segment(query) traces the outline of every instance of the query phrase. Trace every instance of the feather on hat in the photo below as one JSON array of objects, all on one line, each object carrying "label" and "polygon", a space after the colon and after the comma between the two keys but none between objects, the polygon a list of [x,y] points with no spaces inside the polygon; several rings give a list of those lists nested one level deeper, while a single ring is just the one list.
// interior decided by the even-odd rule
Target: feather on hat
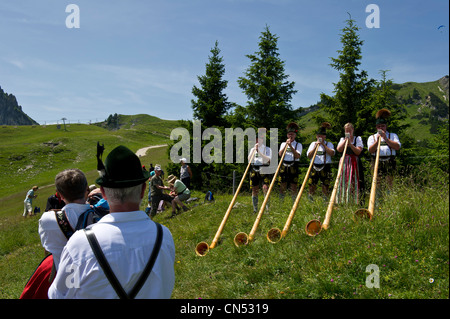
[{"label": "feather on hat", "polygon": [[100,176],[104,176],[105,172],[105,168],[103,163],[102,160],[102,155],[105,148],[103,143],[101,146],[99,142],[97,142],[97,156],[96,154],[97,162],[97,169],[99,173]]},{"label": "feather on hat", "polygon": [[96,183],[101,186],[111,188],[126,188],[136,186],[142,184],[151,177],[149,172],[142,169],[142,166],[140,160],[136,154],[126,147],[121,145],[112,150],[107,156],[104,165],[101,159],[102,150],[103,146],[99,146],[97,156],[98,166],[100,173],[100,177],[96,179]]}]

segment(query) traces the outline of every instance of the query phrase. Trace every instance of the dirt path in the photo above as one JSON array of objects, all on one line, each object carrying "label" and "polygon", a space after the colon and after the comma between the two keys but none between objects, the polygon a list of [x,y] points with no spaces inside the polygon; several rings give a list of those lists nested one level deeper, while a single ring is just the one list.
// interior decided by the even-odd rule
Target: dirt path
[{"label": "dirt path", "polygon": [[158,148],[168,146],[167,144],[164,144],[160,145],[156,145],[143,148],[140,149],[136,151],[136,154],[138,157],[145,156],[147,151],[150,149],[154,148]]},{"label": "dirt path", "polygon": [[[150,149],[154,148],[158,148],[168,146],[167,144],[163,144],[159,145],[156,145],[143,148],[140,149],[136,151],[136,154],[138,157],[145,156],[147,151]],[[39,186],[40,189],[45,189],[50,187],[54,187],[55,184],[51,184],[47,185]],[[7,196],[1,199],[9,199],[8,197],[16,196],[16,194],[12,194],[14,195]],[[22,194],[21,195],[22,197]]]}]

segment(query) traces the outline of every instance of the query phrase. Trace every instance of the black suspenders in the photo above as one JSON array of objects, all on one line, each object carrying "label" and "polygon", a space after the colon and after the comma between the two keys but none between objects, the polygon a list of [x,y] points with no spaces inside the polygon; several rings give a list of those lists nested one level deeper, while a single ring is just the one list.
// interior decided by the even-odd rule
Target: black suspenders
[{"label": "black suspenders", "polygon": [[159,223],[155,223],[157,227],[157,236],[155,244],[149,260],[141,275],[129,294],[125,292],[125,291],[112,270],[103,253],[95,235],[91,229],[84,229],[88,240],[96,258],[104,272],[107,278],[118,295],[120,299],[134,299],[144,284],[152,269],[158,255],[161,245],[163,236],[162,227]]}]

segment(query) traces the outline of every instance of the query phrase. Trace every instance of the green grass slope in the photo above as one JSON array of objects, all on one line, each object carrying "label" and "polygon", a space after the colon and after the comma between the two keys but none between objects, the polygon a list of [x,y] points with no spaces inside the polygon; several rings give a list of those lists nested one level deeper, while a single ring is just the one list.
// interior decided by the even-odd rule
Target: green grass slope
[{"label": "green grass slope", "polygon": [[[257,230],[254,241],[244,247],[236,247],[232,240],[238,232],[250,232],[256,217],[252,210],[250,193],[238,196],[239,207],[232,210],[218,245],[202,258],[193,253],[198,242],[205,241],[211,243],[231,199],[231,195],[220,195],[214,204],[203,204],[172,219],[167,219],[168,213],[157,215],[156,220],[166,225],[172,232],[176,246],[176,281],[173,298],[277,298],[313,299],[320,298],[333,299],[374,298],[378,299],[419,298],[448,298],[449,270],[449,246],[448,186],[438,186],[422,189],[414,186],[407,178],[397,181],[393,191],[384,194],[377,207],[372,221],[353,221],[353,213],[357,207],[344,205],[334,208],[329,229],[312,238],[305,234],[304,229],[308,221],[314,218],[323,220],[328,203],[318,197],[312,202],[303,196],[287,236],[276,244],[269,243],[266,238],[267,231],[273,227],[283,228],[292,205],[292,200],[288,197],[281,203],[276,192],[271,195],[269,213],[265,213]],[[379,269],[379,288],[372,288],[365,283],[371,273],[365,269],[374,265]]]},{"label": "green grass slope", "polygon": [[[192,196],[200,199],[190,204],[191,210],[169,219],[170,209],[156,216],[155,220],[167,226],[172,233],[176,248],[175,272],[177,276],[172,298],[303,298],[307,299],[322,298],[449,298],[449,221],[448,176],[429,176],[430,172],[426,167],[415,173],[429,183],[420,186],[412,177],[398,177],[391,192],[382,191],[372,221],[353,221],[353,213],[358,207],[351,205],[335,206],[329,229],[314,237],[307,236],[304,231],[305,223],[314,218],[323,220],[328,203],[318,196],[311,202],[304,194],[286,238],[276,244],[269,244],[265,237],[271,227],[283,227],[293,203],[288,195],[283,202],[278,197],[278,187],[275,187],[270,198],[270,212],[263,215],[253,243],[243,247],[234,247],[233,238],[237,232],[249,232],[256,218],[252,210],[250,194],[243,191],[238,197],[239,206],[233,209],[220,239],[219,245],[203,257],[195,256],[194,247],[201,241],[211,242],[232,198],[228,190],[215,194],[216,202],[203,204],[203,193],[194,191]],[[0,134],[0,202],[0,298],[18,299],[26,282],[44,254],[37,231],[39,216],[22,219],[23,202],[26,192],[33,184],[42,186],[35,204],[43,209],[47,197],[54,191],[52,184],[55,174],[64,168],[77,167],[86,172],[90,183],[97,177],[95,155],[97,140],[105,144],[107,153],[117,145],[124,144],[135,151],[142,147],[170,142],[165,133],[178,126],[176,122],[153,123],[153,118],[142,124],[131,117],[126,117],[120,130],[110,131],[94,125],[72,125],[64,132],[53,126],[41,127],[0,127]],[[143,164],[154,163],[165,165],[168,161],[165,147],[151,150],[141,159]],[[380,288],[370,288],[365,284],[371,274],[365,270],[375,265],[378,269]],[[158,127],[165,127],[163,134],[156,134]],[[148,204],[144,198],[142,209]]]},{"label": "green grass slope", "polygon": [[[105,145],[105,157],[115,147],[122,144],[135,151],[141,148],[153,145],[167,144],[171,129],[178,126],[178,121],[168,121],[142,114],[134,116],[121,116],[121,123],[131,128],[125,127],[119,130],[109,130],[96,125],[74,124],[66,125],[66,130],[57,128],[56,125],[38,126],[0,126],[0,246],[0,298],[18,298],[17,294],[43,256],[37,229],[37,218],[23,218],[23,201],[28,190],[34,185],[39,185],[38,198],[33,201],[33,206],[39,206],[43,212],[47,199],[54,191],[54,178],[57,173],[68,168],[78,168],[84,171],[90,184],[94,183],[98,174],[96,170],[96,147],[97,141]],[[166,155],[167,147],[162,147],[148,152],[141,160],[143,164],[160,162],[163,167],[169,162]],[[133,123],[141,123],[141,129],[131,127]],[[15,293],[8,292],[11,284]]]},{"label": "green grass slope", "polygon": [[105,145],[106,154],[116,146],[122,144],[126,145],[134,151],[142,147],[167,143],[171,129],[177,127],[177,121],[160,120],[146,115],[129,116],[127,121],[124,120],[124,126],[134,126],[130,123],[139,120],[146,129],[126,128],[119,130],[108,130],[95,125],[76,124],[66,125],[67,130],[57,129],[55,125],[41,126],[0,126],[0,167],[2,167],[0,178],[2,182],[0,186],[0,197],[18,191],[36,184],[42,185],[51,184],[56,173],[65,168],[76,167],[89,171],[95,169],[96,157],[95,159],[97,141]]}]

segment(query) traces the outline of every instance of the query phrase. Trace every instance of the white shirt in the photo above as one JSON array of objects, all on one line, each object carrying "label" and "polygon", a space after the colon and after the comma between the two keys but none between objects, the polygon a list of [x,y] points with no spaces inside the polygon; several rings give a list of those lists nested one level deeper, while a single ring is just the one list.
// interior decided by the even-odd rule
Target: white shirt
[{"label": "white shirt", "polygon": [[[259,154],[262,154],[270,158],[272,157],[272,152],[270,148],[263,144],[258,146],[258,150],[255,155],[253,160],[253,164],[258,166],[266,164],[268,164],[268,161],[264,161],[266,160]],[[256,147],[254,147],[250,150],[249,154],[250,156],[255,148]]]},{"label": "white shirt", "polygon": [[[56,214],[54,211],[48,211],[43,213],[39,221],[39,226],[38,230],[41,239],[41,243],[45,250],[52,253],[56,269],[57,271],[62,251],[67,242],[67,239],[57,223]],[[79,216],[91,207],[89,204],[85,204],[69,203],[62,208],[62,210],[66,215],[70,225],[75,231]]]},{"label": "white shirt", "polygon": [[[393,155],[394,156],[396,155],[396,151],[388,146],[382,137],[381,141],[380,152],[380,156],[389,156]],[[400,142],[397,134],[386,131],[386,137],[391,140],[398,143],[401,148],[401,144]],[[368,146],[369,147],[375,143],[376,141],[376,135],[378,134],[373,135],[369,136],[367,144]],[[374,156],[376,155],[376,150],[374,153],[370,153]]]},{"label": "white shirt", "polygon": [[[302,150],[302,144],[297,142],[298,141],[295,141],[291,142],[291,144],[294,149],[293,151],[289,146],[285,154],[284,161],[298,161],[301,159],[299,158],[295,158],[293,152],[295,152],[299,155],[301,156]],[[285,150],[284,149],[286,142],[282,142],[284,143],[281,143],[279,151]]]},{"label": "white shirt", "polygon": [[[354,146],[356,147],[360,147],[364,148],[363,142],[361,137],[360,136],[356,137],[354,135],[352,144],[356,145]],[[343,137],[341,137],[339,142],[338,145],[342,143],[343,142],[345,138]],[[350,148],[350,146],[346,147],[349,148]],[[356,138],[356,142],[355,144],[355,140]],[[349,142],[350,144],[350,141]]]},{"label": "white shirt", "polygon": [[[142,210],[133,212],[111,213],[105,216],[98,222],[87,227],[92,228],[103,252],[115,275],[126,292],[130,292],[147,264],[155,243],[157,230],[155,223]],[[90,246],[84,231],[80,229],[69,240],[63,251],[57,274],[49,290],[48,295],[50,299],[62,298],[71,299],[109,299],[118,298],[118,296],[106,277],[97,260]],[[152,298],[161,299],[170,298],[175,282],[174,266],[175,258],[175,249],[172,236],[167,227],[163,226],[163,238],[160,251],[150,274],[142,288],[137,295],[136,299],[147,299]]]},{"label": "white shirt", "polygon": [[[331,157],[328,153],[327,154],[323,145],[320,145],[317,152],[316,156],[314,160],[314,164],[320,165],[325,164],[331,164]],[[307,153],[308,154],[315,149],[317,141],[315,141],[310,144]],[[334,152],[334,147],[332,143],[325,141],[327,147],[333,150]]]}]

